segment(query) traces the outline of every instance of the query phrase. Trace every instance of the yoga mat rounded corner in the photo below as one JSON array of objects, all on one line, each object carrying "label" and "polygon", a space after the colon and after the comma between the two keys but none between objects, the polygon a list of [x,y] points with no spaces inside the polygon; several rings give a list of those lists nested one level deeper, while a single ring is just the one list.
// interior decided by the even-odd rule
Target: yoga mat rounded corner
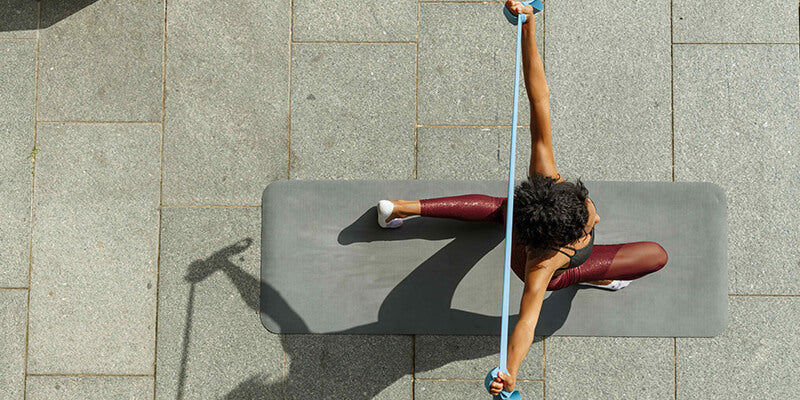
[{"label": "yoga mat rounded corner", "polygon": [[277,180],[269,183],[262,192],[262,206],[267,203],[267,201],[272,192],[278,191],[280,193],[284,186],[289,185],[291,181],[283,179],[284,180]]},{"label": "yoga mat rounded corner", "polygon": [[278,325],[264,313],[259,310],[259,318],[262,325],[265,329],[271,333],[276,334],[281,334],[283,333]]}]

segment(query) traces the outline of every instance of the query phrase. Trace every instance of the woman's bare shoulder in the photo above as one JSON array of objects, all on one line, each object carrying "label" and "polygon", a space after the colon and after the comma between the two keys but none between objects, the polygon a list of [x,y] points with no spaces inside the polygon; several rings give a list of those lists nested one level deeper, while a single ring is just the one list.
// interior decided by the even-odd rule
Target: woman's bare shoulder
[{"label": "woman's bare shoulder", "polygon": [[557,250],[550,249],[540,250],[542,249],[536,250],[526,247],[526,266],[537,266],[555,270],[565,267],[570,262],[570,258]]}]

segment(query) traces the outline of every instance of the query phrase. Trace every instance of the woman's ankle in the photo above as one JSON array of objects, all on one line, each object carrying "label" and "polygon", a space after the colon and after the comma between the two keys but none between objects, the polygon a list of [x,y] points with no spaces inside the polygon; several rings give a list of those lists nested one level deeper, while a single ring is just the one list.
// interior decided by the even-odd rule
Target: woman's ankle
[{"label": "woman's ankle", "polygon": [[395,200],[396,207],[396,211],[400,216],[401,218],[405,218],[409,216],[420,215],[421,209],[419,200]]}]

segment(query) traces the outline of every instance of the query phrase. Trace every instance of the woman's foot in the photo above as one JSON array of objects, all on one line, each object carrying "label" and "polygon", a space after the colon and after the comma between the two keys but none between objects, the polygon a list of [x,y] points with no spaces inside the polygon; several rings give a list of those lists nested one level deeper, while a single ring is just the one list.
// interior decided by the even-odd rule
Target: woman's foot
[{"label": "woman's foot", "polygon": [[378,222],[381,227],[386,228],[399,228],[402,224],[402,219],[408,215],[403,212],[401,204],[402,200],[393,201],[387,200],[380,200],[377,207],[378,213]]}]

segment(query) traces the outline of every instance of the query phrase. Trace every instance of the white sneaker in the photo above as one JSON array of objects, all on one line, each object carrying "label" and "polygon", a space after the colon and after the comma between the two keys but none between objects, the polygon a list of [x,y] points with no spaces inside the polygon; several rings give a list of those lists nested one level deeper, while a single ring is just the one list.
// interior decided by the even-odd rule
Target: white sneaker
[{"label": "white sneaker", "polygon": [[386,220],[392,213],[394,205],[391,201],[387,200],[380,200],[377,205],[378,223],[380,227],[385,228],[399,228],[403,222],[403,218],[395,218],[387,223]]},{"label": "white sneaker", "polygon": [[630,280],[613,280],[610,284],[606,285],[598,285],[589,283],[581,282],[577,284],[591,286],[600,288],[612,290],[616,291],[626,287],[633,281]]}]

